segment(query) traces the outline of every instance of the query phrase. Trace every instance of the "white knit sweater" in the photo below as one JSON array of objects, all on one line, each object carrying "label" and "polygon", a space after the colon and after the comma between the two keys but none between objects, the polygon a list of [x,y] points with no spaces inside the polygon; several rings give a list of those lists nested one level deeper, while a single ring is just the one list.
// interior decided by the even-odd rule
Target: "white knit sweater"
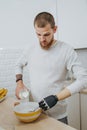
[{"label": "white knit sweater", "polygon": [[[32,95],[35,101],[39,101],[43,98],[49,95],[58,93],[59,92],[64,88],[65,84],[66,76],[68,71],[72,71],[76,80],[71,84],[67,86],[66,87],[70,90],[71,94],[78,92],[87,86],[87,73],[85,69],[84,69],[79,61],[76,53],[72,47],[65,43],[58,41],[48,50],[43,50],[40,46],[39,44],[32,49],[29,49],[26,54],[25,52],[18,61],[16,65],[16,74],[23,74],[23,65],[24,67],[27,63],[29,67],[29,84],[31,92]],[[46,111],[46,113],[53,117],[57,119],[60,119],[66,116],[67,115],[66,111],[67,105],[65,101],[63,100],[64,101],[59,101],[54,107],[49,110]]]}]

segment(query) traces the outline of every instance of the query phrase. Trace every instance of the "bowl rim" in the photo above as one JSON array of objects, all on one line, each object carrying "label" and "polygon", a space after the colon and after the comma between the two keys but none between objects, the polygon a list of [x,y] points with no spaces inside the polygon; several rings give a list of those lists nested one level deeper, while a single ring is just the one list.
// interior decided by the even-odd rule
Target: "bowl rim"
[{"label": "bowl rim", "polygon": [[37,109],[39,110],[37,111],[26,113],[20,113],[14,112],[17,116],[28,117],[29,116],[33,116],[37,115],[41,113],[41,109]]},{"label": "bowl rim", "polygon": [[[37,114],[41,113],[41,108],[39,108],[39,104],[37,102],[24,102],[19,104],[15,106],[14,106],[13,110],[16,115],[19,116],[33,116]],[[26,105],[33,104],[33,103],[37,106],[36,107],[34,111],[24,112],[17,111],[17,109],[18,109],[23,106],[25,105],[26,108]]]}]

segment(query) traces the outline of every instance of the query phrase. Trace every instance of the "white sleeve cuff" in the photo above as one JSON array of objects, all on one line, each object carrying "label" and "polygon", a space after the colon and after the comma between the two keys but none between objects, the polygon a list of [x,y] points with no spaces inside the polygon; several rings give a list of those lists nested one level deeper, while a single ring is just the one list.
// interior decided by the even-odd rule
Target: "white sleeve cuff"
[{"label": "white sleeve cuff", "polygon": [[67,85],[67,89],[69,89],[71,94],[72,96],[72,94],[80,92],[82,89],[87,88],[87,80],[77,80],[75,81],[71,84],[68,86]]}]

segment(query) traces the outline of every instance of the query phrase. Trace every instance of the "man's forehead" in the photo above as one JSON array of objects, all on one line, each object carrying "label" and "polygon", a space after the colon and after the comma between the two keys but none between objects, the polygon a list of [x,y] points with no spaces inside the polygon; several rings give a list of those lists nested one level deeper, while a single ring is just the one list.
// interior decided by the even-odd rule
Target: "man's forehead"
[{"label": "man's forehead", "polygon": [[49,34],[50,32],[50,30],[45,31],[41,30],[43,31],[37,31],[36,29],[36,33],[39,34],[46,35],[44,34]]},{"label": "man's forehead", "polygon": [[51,27],[47,28],[49,27],[45,27],[41,28],[37,27],[35,28],[36,32],[36,33],[40,34],[44,34],[42,35],[50,33],[52,30],[52,28]]}]

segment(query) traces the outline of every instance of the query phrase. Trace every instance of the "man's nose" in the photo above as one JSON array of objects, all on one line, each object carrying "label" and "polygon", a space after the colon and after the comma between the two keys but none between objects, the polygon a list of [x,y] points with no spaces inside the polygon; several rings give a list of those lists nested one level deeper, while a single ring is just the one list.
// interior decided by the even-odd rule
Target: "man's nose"
[{"label": "man's nose", "polygon": [[44,41],[46,39],[44,38],[46,37],[42,36],[40,37],[41,41]]}]

